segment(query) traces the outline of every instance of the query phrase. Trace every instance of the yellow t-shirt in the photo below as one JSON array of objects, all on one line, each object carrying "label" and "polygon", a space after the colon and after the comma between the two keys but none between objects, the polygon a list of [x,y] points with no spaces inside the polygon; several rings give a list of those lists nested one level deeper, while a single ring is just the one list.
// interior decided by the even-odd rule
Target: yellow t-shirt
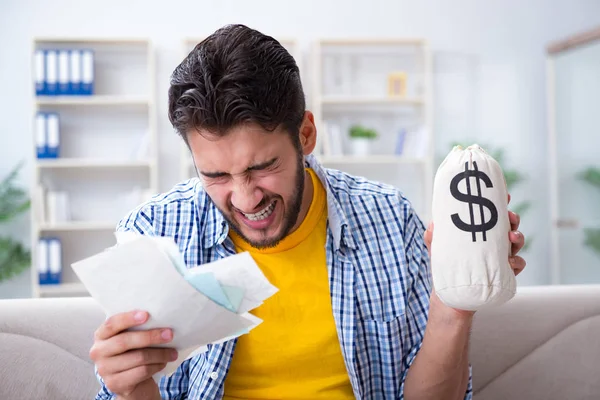
[{"label": "yellow t-shirt", "polygon": [[332,311],[325,251],[327,214],[326,193],[319,179],[312,170],[308,169],[312,179],[314,194],[307,216],[298,229],[282,240],[276,247],[262,250],[253,248],[234,232],[230,233],[237,252],[249,251],[265,275],[280,290],[251,313],[264,320],[262,324],[239,338],[225,383],[224,399],[350,399],[354,397],[341,352]]}]

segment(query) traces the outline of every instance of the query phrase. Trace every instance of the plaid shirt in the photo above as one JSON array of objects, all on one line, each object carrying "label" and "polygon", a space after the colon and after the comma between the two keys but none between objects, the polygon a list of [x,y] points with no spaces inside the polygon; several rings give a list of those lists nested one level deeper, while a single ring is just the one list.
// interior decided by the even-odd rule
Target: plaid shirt
[{"label": "plaid shirt", "polygon": [[[321,167],[313,156],[308,156],[307,166],[313,168],[326,188],[329,220],[327,231],[326,251],[332,307],[342,352],[356,399],[402,399],[406,373],[421,345],[427,320],[431,282],[428,253],[424,243],[424,227],[408,200],[395,188]],[[131,230],[144,234],[174,237],[188,265],[195,266],[235,254],[234,246],[228,236],[228,225],[201,187],[199,179],[191,179],[175,186],[173,190],[154,198],[136,209],[119,223],[118,231]],[[184,362],[172,376],[162,378],[159,385],[163,399],[221,399],[224,392],[224,383],[236,344],[236,339],[221,344],[208,346],[208,351]],[[98,376],[102,387],[96,400],[111,399],[112,395]],[[470,377],[465,399],[472,399],[472,381]]]}]

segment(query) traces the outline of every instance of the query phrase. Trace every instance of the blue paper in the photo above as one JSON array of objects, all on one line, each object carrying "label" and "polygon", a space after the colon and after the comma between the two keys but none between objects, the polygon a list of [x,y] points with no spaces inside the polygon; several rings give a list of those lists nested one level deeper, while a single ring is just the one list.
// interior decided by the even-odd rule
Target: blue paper
[{"label": "blue paper", "polygon": [[237,313],[237,311],[244,297],[244,289],[239,287],[232,286],[222,285],[222,289],[223,289],[228,299],[230,304]]},{"label": "blue paper", "polygon": [[[239,304],[234,308],[225,292],[215,277],[213,273],[206,272],[208,273],[196,274],[186,274],[185,279],[195,288],[216,303],[228,309],[233,312],[236,312]],[[236,300],[235,293],[232,297]]]}]

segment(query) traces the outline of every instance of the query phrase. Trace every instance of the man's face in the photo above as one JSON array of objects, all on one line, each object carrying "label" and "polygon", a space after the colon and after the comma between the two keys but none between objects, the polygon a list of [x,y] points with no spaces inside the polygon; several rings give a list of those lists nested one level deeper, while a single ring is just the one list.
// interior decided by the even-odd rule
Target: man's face
[{"label": "man's face", "polygon": [[[205,132],[201,134],[194,132],[188,133],[188,141],[205,190],[216,206],[221,211],[233,230],[255,247],[261,248],[274,246],[300,224],[310,204],[310,197],[306,206],[305,183],[306,177],[303,162],[303,149],[298,149],[293,143],[289,134],[282,130],[267,132],[257,125],[249,124],[234,128],[223,137],[217,137]],[[303,145],[307,142],[303,139]]]}]

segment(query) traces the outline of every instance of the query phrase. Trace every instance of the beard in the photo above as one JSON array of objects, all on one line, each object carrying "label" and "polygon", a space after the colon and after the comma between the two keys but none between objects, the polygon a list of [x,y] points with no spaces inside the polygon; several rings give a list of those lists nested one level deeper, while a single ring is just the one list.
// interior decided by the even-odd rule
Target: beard
[{"label": "beard", "polygon": [[305,174],[303,157],[300,153],[297,163],[294,190],[288,202],[283,202],[283,199],[280,195],[275,198],[266,198],[261,201],[261,205],[266,205],[275,200],[281,201],[285,207],[283,211],[284,213],[281,230],[274,237],[258,240],[252,240],[243,233],[240,227],[231,215],[231,213],[226,213],[220,210],[222,214],[232,230],[245,241],[255,248],[260,249],[264,249],[276,247],[291,231],[297,222],[301,209],[305,183]]}]

